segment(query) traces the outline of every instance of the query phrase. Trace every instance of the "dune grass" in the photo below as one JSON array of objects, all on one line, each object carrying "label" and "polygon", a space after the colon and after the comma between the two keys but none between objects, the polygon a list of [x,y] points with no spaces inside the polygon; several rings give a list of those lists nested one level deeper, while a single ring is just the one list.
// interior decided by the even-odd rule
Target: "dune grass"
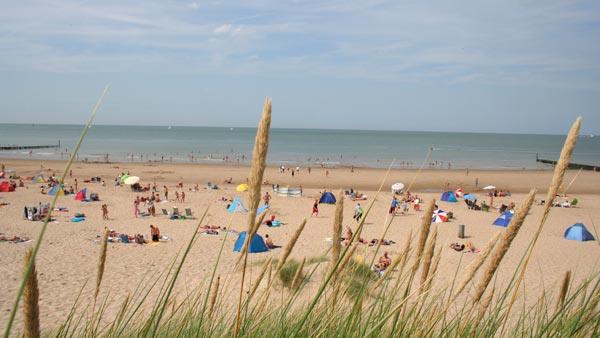
[{"label": "dune grass", "polygon": [[[362,228],[375,200],[369,205],[348,246],[336,246],[332,251],[304,259],[301,263],[289,257],[307,221],[302,221],[277,260],[272,258],[262,261],[259,276],[252,281],[244,276],[249,267],[245,251],[240,255],[239,266],[228,274],[217,275],[225,241],[217,253],[216,262],[208,279],[178,298],[175,286],[191,248],[196,244],[196,230],[184,249],[161,275],[140,282],[135,291],[122,300],[118,312],[109,315],[106,311],[110,297],[96,305],[81,304],[85,284],[70,312],[59,327],[41,328],[42,332],[53,337],[93,336],[98,337],[227,337],[236,336],[261,337],[348,337],[437,336],[458,337],[526,336],[545,337],[551,336],[580,337],[597,336],[600,332],[600,278],[596,273],[575,284],[570,271],[565,271],[565,277],[554,286],[544,286],[540,295],[525,298],[525,287],[520,284],[523,271],[517,270],[506,285],[496,283],[497,271],[506,252],[511,250],[510,243],[527,215],[534,192],[532,192],[500,240],[492,238],[484,252],[467,270],[466,279],[457,280],[459,268],[451,282],[439,276],[437,267],[443,252],[436,244],[436,230],[431,228],[430,217],[434,202],[426,209],[417,242],[411,235],[402,246],[402,250],[381,278],[370,269],[379,246],[371,259],[357,259],[354,255]],[[262,157],[251,170],[253,189],[251,207],[257,206],[260,196],[259,182],[264,168],[270,120],[271,101],[267,99],[268,121],[262,121],[254,153]],[[12,332],[12,325],[24,287],[20,290],[4,336],[36,333],[35,328],[25,327],[36,322],[36,318],[27,318],[22,333]],[[30,283],[37,249],[35,247],[25,269],[23,285]],[[95,294],[99,292],[105,261],[112,258],[102,249]],[[333,238],[339,237],[341,219],[339,215],[332,225]],[[248,217],[248,233],[254,233],[259,223],[252,217]],[[479,267],[484,267],[483,276],[475,283],[471,283]],[[522,253],[521,262],[528,262],[531,253],[529,249]],[[558,169],[553,185],[558,181],[557,175],[564,175],[564,170]],[[388,221],[381,239],[388,230],[393,218]],[[30,316],[40,316],[36,311],[27,310]],[[538,234],[529,241],[532,249]],[[244,280],[251,284],[248,292],[244,286]],[[41,232],[37,246],[44,240]],[[208,208],[198,223],[198,227],[207,213]],[[159,296],[148,296],[155,291]],[[27,294],[27,304],[32,301]]]}]

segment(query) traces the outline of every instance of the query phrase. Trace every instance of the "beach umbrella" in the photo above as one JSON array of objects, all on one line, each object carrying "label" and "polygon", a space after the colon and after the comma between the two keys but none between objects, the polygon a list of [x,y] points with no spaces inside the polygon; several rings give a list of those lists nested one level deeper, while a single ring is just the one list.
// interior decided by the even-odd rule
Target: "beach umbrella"
[{"label": "beach umbrella", "polygon": [[239,192],[244,192],[248,190],[248,185],[244,183],[245,184],[240,184],[236,187],[236,191]]},{"label": "beach umbrella", "polygon": [[462,197],[466,200],[477,200],[477,196],[473,194],[467,194]]},{"label": "beach umbrella", "polygon": [[399,182],[395,183],[391,186],[391,188],[393,193],[401,193],[405,187],[403,183]]},{"label": "beach umbrella", "polygon": [[496,187],[492,185],[490,185],[485,187],[484,186],[483,190],[492,190],[496,189]]},{"label": "beach umbrella", "polygon": [[448,222],[448,216],[446,212],[440,209],[436,209],[438,210],[434,210],[432,218],[432,222],[435,223],[439,223]]},{"label": "beach umbrella", "polygon": [[127,185],[132,185],[138,183],[140,180],[140,178],[136,176],[128,176],[127,178],[123,180],[123,183]]}]

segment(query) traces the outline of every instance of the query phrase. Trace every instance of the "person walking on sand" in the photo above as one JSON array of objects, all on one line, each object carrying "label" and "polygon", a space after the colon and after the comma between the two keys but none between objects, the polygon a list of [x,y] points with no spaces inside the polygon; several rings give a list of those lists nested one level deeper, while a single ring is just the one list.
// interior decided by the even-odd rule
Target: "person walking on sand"
[{"label": "person walking on sand", "polygon": [[137,218],[140,213],[140,211],[139,206],[140,202],[137,198],[134,202],[134,216]]},{"label": "person walking on sand", "polygon": [[103,220],[107,220],[109,219],[108,214],[108,208],[106,204],[102,204],[101,208],[102,210],[102,214]]},{"label": "person walking on sand", "polygon": [[270,205],[271,196],[267,191],[263,197],[263,200],[265,205],[268,206]]},{"label": "person walking on sand", "polygon": [[168,201],[168,191],[169,193],[167,186],[165,185],[163,186],[164,190],[164,196],[166,201]]},{"label": "person walking on sand", "polygon": [[180,195],[178,191],[175,191],[176,202],[180,202]]},{"label": "person walking on sand", "polygon": [[318,201],[319,200],[315,199],[312,209],[312,212],[311,217],[314,216],[318,217],[319,210],[318,209]]},{"label": "person walking on sand", "polygon": [[362,217],[364,212],[363,211],[362,207],[361,207],[360,203],[357,203],[355,207],[355,212],[353,218],[354,219],[355,219],[358,223]]}]

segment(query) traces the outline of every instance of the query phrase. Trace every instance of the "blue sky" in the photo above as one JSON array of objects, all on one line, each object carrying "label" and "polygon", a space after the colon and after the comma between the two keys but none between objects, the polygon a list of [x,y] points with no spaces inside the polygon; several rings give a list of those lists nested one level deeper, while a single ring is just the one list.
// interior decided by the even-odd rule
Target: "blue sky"
[{"label": "blue sky", "polygon": [[584,117],[584,132],[600,133],[600,1],[592,1],[377,1],[362,0],[306,1],[267,0],[245,1],[64,1],[5,1],[0,7],[0,114],[3,122],[83,123],[105,83],[112,87],[96,122],[106,124],[154,124],[236,126],[255,126],[265,97],[273,97],[275,127],[563,133],[578,114]]}]

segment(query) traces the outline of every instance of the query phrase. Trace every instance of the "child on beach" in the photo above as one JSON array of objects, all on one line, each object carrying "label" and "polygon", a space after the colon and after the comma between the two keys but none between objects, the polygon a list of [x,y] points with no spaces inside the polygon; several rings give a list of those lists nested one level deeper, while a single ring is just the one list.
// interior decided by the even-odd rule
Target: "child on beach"
[{"label": "child on beach", "polygon": [[138,199],[137,198],[134,202],[134,216],[137,218],[140,212],[139,208],[140,200]]},{"label": "child on beach", "polygon": [[267,192],[266,192],[263,198],[264,202],[264,204],[268,206],[270,205],[271,195]]},{"label": "child on beach", "polygon": [[102,214],[103,220],[107,220],[109,219],[108,216],[108,208],[106,204],[102,204],[101,208],[102,210]]},{"label": "child on beach", "polygon": [[312,209],[312,212],[311,217],[314,216],[318,216],[319,211],[318,208],[318,201],[319,200],[315,199]]}]

